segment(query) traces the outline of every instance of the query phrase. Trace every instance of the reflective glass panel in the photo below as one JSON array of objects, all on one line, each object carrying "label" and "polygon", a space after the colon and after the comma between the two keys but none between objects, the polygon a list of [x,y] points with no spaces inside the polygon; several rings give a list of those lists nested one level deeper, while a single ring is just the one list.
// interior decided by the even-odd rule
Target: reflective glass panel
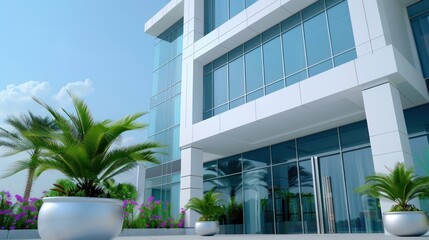
[{"label": "reflective glass panel", "polygon": [[310,160],[299,161],[299,171],[301,198],[302,218],[305,225],[303,233],[317,233],[317,225],[316,206],[314,192],[313,177],[312,166]]},{"label": "reflective glass panel", "polygon": [[215,0],[213,1],[214,7],[214,14],[213,12],[214,20],[214,28],[216,28],[218,27],[229,19],[229,12],[228,10],[229,0]]},{"label": "reflective glass panel", "polygon": [[244,195],[245,227],[245,234],[255,234],[257,233],[270,234],[274,233],[273,214],[271,175],[268,167],[243,173]]},{"label": "reflective glass panel", "polygon": [[204,171],[203,176],[204,180],[215,178],[218,176],[217,173],[217,160],[213,161],[212,161],[204,163],[203,166]]},{"label": "reflective glass panel", "polygon": [[250,92],[259,88],[263,86],[262,69],[261,52],[260,47],[257,48],[245,54],[245,62],[246,92]]},{"label": "reflective glass panel", "polygon": [[240,57],[235,60],[229,63],[229,69],[228,73],[229,77],[229,88],[230,94],[229,99],[234,99],[243,95],[244,93],[244,76],[243,61],[243,57]]},{"label": "reflective glass panel", "polygon": [[333,129],[315,134],[297,139],[298,153],[300,158],[308,156],[316,156],[321,153],[325,152],[334,151],[339,149],[339,145],[337,131],[336,129]]},{"label": "reflective glass panel", "polygon": [[301,209],[300,205],[299,184],[299,179],[297,163],[290,163],[273,167],[273,181],[274,195],[276,222],[277,234],[292,233],[302,233]]},{"label": "reflective glass panel", "polygon": [[323,216],[325,233],[348,233],[349,231],[346,202],[344,190],[344,180],[340,155],[335,155],[319,158],[320,179],[319,180],[321,184],[321,194],[323,205]]},{"label": "reflective glass panel", "polygon": [[219,177],[233,174],[238,173],[242,171],[242,167],[241,154],[240,154],[238,155],[237,155],[225,158],[218,161],[218,173]]},{"label": "reflective glass panel", "polygon": [[295,140],[285,142],[274,145],[273,144],[271,148],[272,160],[272,164],[283,163],[295,160],[297,159],[296,154]]},{"label": "reflective glass panel", "polygon": [[287,76],[297,72],[305,68],[306,66],[304,45],[302,29],[302,24],[291,29],[283,34],[283,44],[285,72]]},{"label": "reflective glass panel", "polygon": [[230,9],[229,7],[230,13],[230,18],[231,18],[236,15],[240,12],[244,10],[245,8],[245,0],[229,0],[230,2]]},{"label": "reflective glass panel", "polygon": [[330,34],[333,54],[335,55],[355,47],[350,17],[349,16],[347,0],[342,2],[327,10],[327,14],[328,18]]},{"label": "reflective glass panel", "polygon": [[268,84],[280,79],[283,78],[282,60],[281,51],[280,37],[276,37],[263,45],[264,70],[265,82],[265,84]]},{"label": "reflective glass panel", "polygon": [[[429,34],[429,11],[411,19],[411,24],[413,31],[414,37],[416,44],[423,73],[425,78],[429,78],[429,44],[428,40]],[[422,11],[425,10],[427,11],[428,9],[421,8]]]},{"label": "reflective glass panel", "polygon": [[203,90],[204,98],[203,102],[204,106],[204,110],[207,110],[213,108],[213,84],[212,73],[205,75],[203,79]]},{"label": "reflective glass panel", "polygon": [[225,207],[225,214],[220,217],[220,233],[227,234],[243,234],[243,184],[242,177],[241,173],[225,177],[221,177],[216,180],[217,184],[217,188],[220,193],[221,198]]},{"label": "reflective glass panel", "polygon": [[354,190],[363,185],[367,176],[375,174],[372,157],[371,148],[366,148],[348,152],[343,154],[347,194],[350,218],[350,227],[352,233],[370,233],[383,232],[382,216],[379,207],[379,203],[378,199],[358,193],[358,192]]},{"label": "reflective glass panel", "polygon": [[[429,137],[428,135],[424,135],[419,137],[411,138],[410,141],[411,151],[413,156],[414,164],[416,173],[420,176],[429,176]],[[429,212],[429,199],[427,198],[421,198],[420,201],[420,205],[421,209],[427,212]]]},{"label": "reflective glass panel", "polygon": [[268,147],[264,147],[266,148],[262,148],[255,150],[249,152],[243,153],[243,170],[245,170],[266,166],[270,164],[270,148]]},{"label": "reflective glass panel", "polygon": [[309,66],[313,65],[327,59],[331,56],[329,39],[327,26],[325,12],[323,12],[305,22],[304,23],[305,41],[306,45],[307,61]]},{"label": "reflective glass panel", "polygon": [[339,128],[340,134],[341,144],[342,148],[346,148],[365,144],[369,144],[369,135],[366,121],[362,121],[355,123],[344,126]]},{"label": "reflective glass panel", "polygon": [[228,101],[228,97],[227,72],[227,68],[228,67],[224,66],[220,68],[213,71],[213,82],[214,88],[213,86],[214,102],[214,106],[218,106]]}]

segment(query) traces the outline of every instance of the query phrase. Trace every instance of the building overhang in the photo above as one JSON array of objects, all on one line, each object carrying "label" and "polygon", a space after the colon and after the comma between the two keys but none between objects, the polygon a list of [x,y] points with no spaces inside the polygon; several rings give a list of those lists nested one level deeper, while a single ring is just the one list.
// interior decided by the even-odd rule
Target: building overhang
[{"label": "building overhang", "polygon": [[157,37],[171,26],[182,18],[184,14],[184,0],[172,0],[164,7],[150,19],[145,23],[145,32],[154,36]]},{"label": "building overhang", "polygon": [[247,151],[315,133],[365,119],[365,110],[362,95],[363,90],[385,83],[390,82],[400,90],[403,108],[408,108],[428,102],[428,97],[424,81],[421,75],[393,46],[389,45],[371,54],[366,55],[290,86],[203,121],[194,124],[192,130],[192,138],[188,144],[182,142],[182,147],[190,146],[202,149],[207,153],[206,161]]}]

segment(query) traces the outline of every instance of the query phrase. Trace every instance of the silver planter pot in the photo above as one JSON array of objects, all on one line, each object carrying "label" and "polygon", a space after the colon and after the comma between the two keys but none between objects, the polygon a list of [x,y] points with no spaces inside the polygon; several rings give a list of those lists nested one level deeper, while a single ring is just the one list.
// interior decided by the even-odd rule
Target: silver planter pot
[{"label": "silver planter pot", "polygon": [[44,240],[104,240],[113,239],[121,233],[124,217],[122,206],[122,201],[114,199],[79,197],[48,197],[43,199],[43,204],[39,212],[38,221],[38,229],[40,237]]},{"label": "silver planter pot", "polygon": [[197,221],[195,224],[195,232],[200,235],[203,236],[212,236],[218,233],[219,231],[219,222],[217,221]]},{"label": "silver planter pot", "polygon": [[429,228],[429,221],[427,216],[425,212],[421,211],[404,211],[400,212],[385,212],[383,215],[383,221],[385,229],[390,233],[397,236],[420,236],[428,232]]}]

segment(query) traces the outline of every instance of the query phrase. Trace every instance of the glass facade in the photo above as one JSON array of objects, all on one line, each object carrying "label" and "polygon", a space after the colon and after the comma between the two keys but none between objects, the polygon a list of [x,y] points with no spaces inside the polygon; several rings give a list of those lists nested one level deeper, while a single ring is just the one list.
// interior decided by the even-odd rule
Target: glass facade
[{"label": "glass facade", "polygon": [[[227,211],[221,220],[221,232],[226,233],[266,234],[271,233],[285,234],[290,233],[317,233],[317,210],[319,206],[322,225],[325,233],[356,233],[379,232],[383,231],[382,221],[377,199],[359,194],[354,190],[363,184],[366,176],[374,174],[374,170],[366,121],[356,123],[329,130],[319,133],[270,146],[204,164],[204,191],[208,191],[215,187],[220,192],[227,207]],[[318,190],[321,194],[315,194]]]},{"label": "glass facade", "polygon": [[183,20],[180,20],[156,38],[154,59],[152,89],[152,94],[150,104],[150,120],[148,132],[149,140],[160,143],[165,146],[157,155],[160,165],[147,165],[146,176],[145,197],[154,196],[156,199],[171,202],[171,213],[175,216],[179,214],[180,174],[180,149],[179,145],[180,123],[180,108],[182,61],[182,50]]},{"label": "glass facade", "polygon": [[298,82],[356,58],[355,44],[352,30],[347,1],[343,0],[320,0],[291,17],[276,25],[224,55],[204,66],[203,91],[203,119],[206,119]]},{"label": "glass facade", "polygon": [[422,0],[408,7],[408,12],[410,19],[410,21],[413,32],[422,69],[425,80],[429,80],[429,19],[429,0]]},{"label": "glass facade", "polygon": [[204,33],[205,35],[209,33],[248,7],[258,0],[204,0]]}]

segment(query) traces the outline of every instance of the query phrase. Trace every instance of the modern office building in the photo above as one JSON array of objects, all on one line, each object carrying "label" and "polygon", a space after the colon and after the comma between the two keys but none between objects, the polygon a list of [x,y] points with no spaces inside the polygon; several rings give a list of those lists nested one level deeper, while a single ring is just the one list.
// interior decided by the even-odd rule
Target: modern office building
[{"label": "modern office building", "polygon": [[[226,233],[344,233],[383,232],[381,212],[390,209],[391,203],[358,194],[355,189],[363,184],[366,176],[379,172],[386,172],[398,162],[404,162],[409,166],[415,166],[418,174],[429,175],[429,103],[427,81],[429,77],[429,0],[172,0],[145,24],[145,31],[156,37],[150,117],[150,139],[166,144],[165,153],[159,155],[162,164],[148,167],[145,174],[145,195],[171,202],[173,212],[178,211],[193,196],[202,196],[203,192],[215,188],[220,192],[227,209],[221,220],[221,232]],[[192,227],[197,216],[189,210],[186,214],[186,227]],[[429,203],[419,199],[415,204],[429,211]]]}]

